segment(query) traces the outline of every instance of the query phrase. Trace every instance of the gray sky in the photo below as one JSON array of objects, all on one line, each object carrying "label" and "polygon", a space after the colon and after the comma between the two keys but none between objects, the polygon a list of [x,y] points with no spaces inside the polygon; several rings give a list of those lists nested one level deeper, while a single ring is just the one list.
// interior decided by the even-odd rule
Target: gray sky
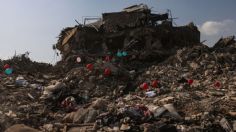
[{"label": "gray sky", "polygon": [[236,17],[235,13],[236,5],[236,0],[0,0],[0,40],[0,59],[4,59],[9,58],[14,55],[15,51],[19,54],[27,51],[31,52],[30,56],[33,60],[53,63],[56,61],[54,52],[51,46],[57,42],[57,37],[63,28],[76,25],[75,19],[82,23],[82,16],[101,16],[101,13],[113,11],[119,11],[130,5],[143,3],[148,5],[154,11],[163,13],[168,9],[172,10],[173,17],[179,17],[175,22],[178,26],[187,24],[192,21],[198,26],[202,34],[202,40],[207,40],[207,44],[210,46],[222,36],[236,35]]}]

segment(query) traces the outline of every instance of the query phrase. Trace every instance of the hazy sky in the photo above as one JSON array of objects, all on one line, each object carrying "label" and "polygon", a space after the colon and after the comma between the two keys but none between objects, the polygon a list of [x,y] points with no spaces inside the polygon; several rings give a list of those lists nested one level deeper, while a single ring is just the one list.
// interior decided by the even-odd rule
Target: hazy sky
[{"label": "hazy sky", "polygon": [[207,40],[208,45],[212,45],[220,36],[236,35],[236,17],[235,13],[236,7],[236,0],[0,0],[0,59],[5,59],[10,57],[15,53],[23,53],[27,51],[31,52],[30,57],[34,60],[54,63],[56,61],[54,52],[51,46],[57,42],[57,37],[63,28],[76,25],[75,19],[82,23],[82,16],[101,16],[101,13],[113,11],[119,11],[128,6],[135,4],[146,3],[153,11],[160,12],[164,12],[169,8],[172,12],[173,17],[179,17],[174,22],[178,25],[185,25],[192,21],[198,26],[202,34],[202,40]]}]

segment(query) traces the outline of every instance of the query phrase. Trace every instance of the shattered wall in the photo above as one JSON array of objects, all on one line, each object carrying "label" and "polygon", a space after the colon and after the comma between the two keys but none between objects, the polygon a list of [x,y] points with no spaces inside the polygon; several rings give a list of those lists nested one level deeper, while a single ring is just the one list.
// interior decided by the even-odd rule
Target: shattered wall
[{"label": "shattered wall", "polygon": [[142,20],[145,20],[147,15],[147,12],[128,12],[130,13],[124,12],[118,12],[114,13],[104,13],[103,16],[103,20],[105,24],[104,25],[104,30],[108,32],[118,31],[123,29],[126,28],[134,27],[142,25]]},{"label": "shattered wall", "polygon": [[[167,20],[168,14],[151,14],[150,10],[146,10],[142,11],[127,12],[103,13],[103,20],[98,22],[101,23],[100,27],[96,27],[91,26],[93,23],[89,25],[80,25],[64,29],[61,33],[56,47],[61,52],[62,56],[62,61],[71,62],[76,62],[76,56],[95,56],[100,57],[104,56],[108,53],[116,54],[117,50],[124,50],[129,52],[129,55],[134,55],[135,59],[139,59],[148,61],[153,59],[161,61],[167,57],[174,54],[176,50],[185,46],[191,46],[200,43],[200,33],[196,26],[192,22],[188,25],[179,27],[173,27],[171,21]],[[157,21],[163,22],[159,25]]]},{"label": "shattered wall", "polygon": [[139,27],[131,29],[123,30],[118,32],[110,33],[106,33],[98,32],[94,29],[89,27],[78,28],[78,27],[73,28],[70,30],[76,30],[76,32],[70,31],[66,37],[64,37],[63,41],[59,41],[57,45],[58,48],[61,52],[64,60],[71,55],[85,54],[90,54],[99,53],[101,56],[106,54],[109,51],[114,53],[119,49],[125,49],[129,51],[132,50],[155,50],[159,52],[164,52],[167,54],[172,54],[172,52],[168,52],[165,50],[171,51],[173,48],[173,52],[178,48],[185,46],[190,46],[194,44],[198,44],[200,41],[200,33],[196,27],[194,26],[172,27],[164,25],[162,25],[155,27]]}]

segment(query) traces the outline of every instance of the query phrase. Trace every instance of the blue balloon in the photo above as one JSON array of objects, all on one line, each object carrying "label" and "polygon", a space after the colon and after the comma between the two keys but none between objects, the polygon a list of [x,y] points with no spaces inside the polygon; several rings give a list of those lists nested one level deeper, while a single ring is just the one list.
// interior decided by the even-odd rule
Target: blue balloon
[{"label": "blue balloon", "polygon": [[119,51],[118,50],[117,55],[118,57],[122,57],[122,53]]},{"label": "blue balloon", "polygon": [[123,56],[127,56],[129,54],[125,51],[123,51],[122,54]]},{"label": "blue balloon", "polygon": [[5,70],[5,74],[8,75],[12,74],[13,70],[12,68],[8,68]]}]

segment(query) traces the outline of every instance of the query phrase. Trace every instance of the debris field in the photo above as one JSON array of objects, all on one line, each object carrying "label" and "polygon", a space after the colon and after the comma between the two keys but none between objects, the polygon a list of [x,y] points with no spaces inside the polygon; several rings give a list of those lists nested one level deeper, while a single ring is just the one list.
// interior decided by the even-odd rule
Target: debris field
[{"label": "debris field", "polygon": [[[1,72],[0,76],[0,131],[11,132],[102,132],[197,132],[236,132],[236,43],[234,35],[220,39],[213,47],[209,47],[200,42],[200,33],[197,28],[192,22],[185,26],[175,27],[172,23],[171,12],[160,14],[154,14],[144,3],[124,8],[121,12],[103,13],[102,18],[89,18],[84,20],[84,24],[79,24],[74,27],[69,27],[62,30],[59,36],[57,44],[52,47],[60,52],[62,59],[54,65],[31,61],[26,54],[15,56],[11,59],[0,61]],[[95,19],[95,22],[86,22]]]}]

